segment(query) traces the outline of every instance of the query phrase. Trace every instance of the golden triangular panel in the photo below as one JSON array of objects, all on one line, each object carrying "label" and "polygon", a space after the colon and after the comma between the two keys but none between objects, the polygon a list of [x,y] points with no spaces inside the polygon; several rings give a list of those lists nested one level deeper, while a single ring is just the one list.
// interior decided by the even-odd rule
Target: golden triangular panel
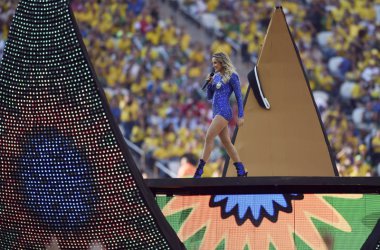
[{"label": "golden triangular panel", "polygon": [[[281,8],[276,8],[272,15],[272,17],[257,65],[261,86],[271,106],[270,110],[263,109],[259,106],[250,88],[245,106],[245,122],[243,127],[239,128],[234,143],[239,154],[249,173],[248,176],[335,176],[335,167],[330,152],[328,142],[309,87],[307,78],[304,72],[303,67],[286,22],[284,14]],[[231,161],[228,166],[226,176],[237,176]]]}]

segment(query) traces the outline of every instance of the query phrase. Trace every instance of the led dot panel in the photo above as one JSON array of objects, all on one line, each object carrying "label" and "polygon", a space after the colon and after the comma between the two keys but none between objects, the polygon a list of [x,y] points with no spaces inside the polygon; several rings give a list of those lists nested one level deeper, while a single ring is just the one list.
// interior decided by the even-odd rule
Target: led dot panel
[{"label": "led dot panel", "polygon": [[152,195],[148,193],[120,135],[106,104],[104,94],[97,83],[67,0],[24,0],[19,3],[10,31],[0,68],[0,153],[1,157],[0,186],[0,249],[43,249],[55,237],[61,249],[87,249],[94,244],[99,244],[108,249],[158,249],[181,248],[181,243],[162,215],[154,201]]}]

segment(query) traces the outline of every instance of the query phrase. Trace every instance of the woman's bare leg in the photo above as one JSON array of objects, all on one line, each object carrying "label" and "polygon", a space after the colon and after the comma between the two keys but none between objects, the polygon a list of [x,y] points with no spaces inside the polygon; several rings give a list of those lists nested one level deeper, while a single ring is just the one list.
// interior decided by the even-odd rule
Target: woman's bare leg
[{"label": "woman's bare leg", "polygon": [[247,176],[248,172],[246,172],[246,171],[243,164],[240,160],[240,158],[236,150],[236,149],[232,143],[229,134],[228,127],[225,127],[221,132],[219,135],[220,138],[228,154],[233,161],[233,165],[234,165],[237,171],[237,176],[241,176],[242,177]]},{"label": "woman's bare leg", "polygon": [[206,134],[205,142],[203,152],[201,158],[202,159],[206,162],[207,162],[209,158],[214,145],[214,138],[228,125],[228,121],[223,118],[222,116],[218,115],[216,115],[212,121],[212,122]]},{"label": "woman's bare leg", "polygon": [[237,151],[236,150],[230,139],[228,127],[226,127],[220,132],[219,136],[228,154],[235,164],[235,162],[240,162],[240,158]]}]

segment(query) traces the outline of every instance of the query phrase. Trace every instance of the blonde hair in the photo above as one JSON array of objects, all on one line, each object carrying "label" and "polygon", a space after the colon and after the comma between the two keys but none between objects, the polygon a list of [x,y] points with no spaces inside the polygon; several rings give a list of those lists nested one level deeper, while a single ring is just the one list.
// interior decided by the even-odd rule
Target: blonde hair
[{"label": "blonde hair", "polygon": [[226,54],[222,52],[220,52],[213,54],[212,57],[222,64],[222,69],[223,67],[224,71],[222,75],[222,79],[224,83],[227,83],[233,73],[236,73],[236,70],[232,63],[230,59]]}]

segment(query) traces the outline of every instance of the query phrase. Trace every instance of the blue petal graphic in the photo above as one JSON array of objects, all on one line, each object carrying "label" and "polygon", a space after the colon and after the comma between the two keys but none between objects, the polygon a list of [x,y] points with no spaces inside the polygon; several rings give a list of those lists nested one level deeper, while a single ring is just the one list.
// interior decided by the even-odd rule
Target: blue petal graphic
[{"label": "blue petal graphic", "polygon": [[277,204],[281,205],[282,207],[286,207],[288,205],[284,197],[282,196],[281,198],[280,196],[278,200],[276,200]]},{"label": "blue petal graphic", "polygon": [[21,176],[26,195],[25,201],[27,206],[39,216],[39,218],[55,229],[70,230],[82,226],[89,221],[95,202],[95,193],[89,165],[80,152],[76,149],[74,140],[66,137],[61,134],[54,128],[46,128],[45,132],[35,133],[25,146],[25,150],[21,160],[22,167]]},{"label": "blue petal graphic", "polygon": [[279,211],[290,212],[292,211],[292,207],[291,200],[298,199],[303,199],[303,195],[297,194],[259,194],[255,195],[216,195],[211,198],[210,202],[210,206],[216,207],[217,206],[221,206],[222,217],[226,218],[234,214],[236,220],[239,225],[243,224],[249,218],[255,226],[259,226],[264,217],[268,218],[269,220],[273,222],[277,221]]}]

